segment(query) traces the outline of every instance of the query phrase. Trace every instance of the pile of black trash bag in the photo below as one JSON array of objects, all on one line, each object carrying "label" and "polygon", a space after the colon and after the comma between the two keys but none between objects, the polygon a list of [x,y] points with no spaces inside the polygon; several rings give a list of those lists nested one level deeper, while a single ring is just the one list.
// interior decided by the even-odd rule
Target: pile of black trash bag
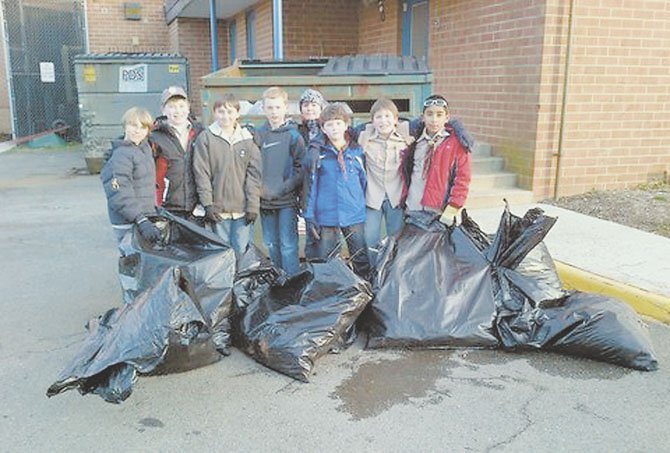
[{"label": "pile of black trash bag", "polygon": [[160,219],[154,219],[163,233],[161,246],[152,246],[134,231],[126,236],[120,245],[119,273],[125,305],[110,310],[87,324],[88,335],[79,351],[46,392],[49,397],[76,387],[82,394],[93,393],[110,402],[119,403],[129,397],[138,374],[160,374],[184,371],[214,363],[228,354],[234,336],[237,346],[262,364],[302,381],[307,381],[316,359],[342,344],[358,317],[372,297],[369,283],[360,279],[339,257],[323,263],[308,264],[303,272],[289,279],[252,245],[237,263],[234,252],[216,235],[204,228],[163,211]]},{"label": "pile of black trash bag", "polygon": [[88,322],[88,335],[79,351],[47,391],[48,397],[76,387],[82,394],[93,393],[117,404],[129,396],[138,374],[180,372],[215,363],[236,346],[263,365],[306,383],[319,356],[345,348],[355,338],[356,326],[368,334],[367,348],[503,348],[507,350],[540,349],[580,356],[642,370],[656,370],[657,362],[647,335],[634,311],[612,297],[563,290],[551,257],[542,241],[556,220],[533,208],[520,219],[505,208],[496,235],[486,235],[464,211],[461,225],[447,228],[429,213],[412,214],[401,232],[386,239],[379,253],[373,286],[356,275],[339,256],[324,262],[307,263],[303,271],[289,279],[252,245],[237,262],[234,251],[211,231],[163,211],[157,223],[163,233],[163,244],[154,247],[133,231],[120,244],[119,274],[125,303]]},{"label": "pile of black trash bag", "polygon": [[229,353],[231,333],[230,317],[233,309],[233,287],[235,272],[235,253],[218,236],[203,228],[163,211],[157,223],[163,234],[162,245],[154,246],[146,242],[142,236],[134,231],[125,237],[120,245],[119,275],[124,294],[124,304],[87,323],[88,335],[79,351],[48,390],[46,395],[51,396],[76,387],[82,394],[96,393],[109,402],[119,403],[131,394],[137,374],[181,372],[216,362]]},{"label": "pile of black trash bag", "polygon": [[265,366],[304,382],[308,382],[315,360],[327,353],[345,346],[351,337],[355,322],[372,298],[370,284],[356,275],[341,258],[336,257],[324,262],[307,263],[304,270],[288,279],[274,268],[268,259],[262,257],[255,248],[250,248],[240,262],[240,269],[235,282],[234,292],[237,309],[235,317],[235,345]]},{"label": "pile of black trash bag", "polygon": [[580,356],[646,371],[657,369],[657,362],[648,335],[634,311],[622,302],[606,296],[563,290],[552,259],[542,241],[556,220],[539,209],[531,209],[521,218],[513,215],[506,206],[495,236],[485,235],[475,222],[464,211],[462,223],[456,227],[446,227],[428,213],[418,213],[409,217],[406,225],[400,233],[387,239],[379,253],[373,291],[375,297],[361,321],[369,335],[367,347],[448,348],[464,347],[518,349],[540,349]]}]

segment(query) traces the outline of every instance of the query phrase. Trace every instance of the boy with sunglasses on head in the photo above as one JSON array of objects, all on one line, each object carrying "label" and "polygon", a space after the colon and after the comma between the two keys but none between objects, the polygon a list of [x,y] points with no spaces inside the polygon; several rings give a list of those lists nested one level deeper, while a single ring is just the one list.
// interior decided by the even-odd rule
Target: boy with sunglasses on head
[{"label": "boy with sunglasses on head", "polygon": [[439,221],[450,227],[456,223],[467,198],[471,176],[471,152],[472,140],[459,122],[451,119],[447,99],[439,95],[431,95],[424,101],[422,119],[424,126],[416,141],[404,151],[401,163],[401,172],[403,180],[403,191],[401,199],[408,211],[431,211],[440,216]]}]

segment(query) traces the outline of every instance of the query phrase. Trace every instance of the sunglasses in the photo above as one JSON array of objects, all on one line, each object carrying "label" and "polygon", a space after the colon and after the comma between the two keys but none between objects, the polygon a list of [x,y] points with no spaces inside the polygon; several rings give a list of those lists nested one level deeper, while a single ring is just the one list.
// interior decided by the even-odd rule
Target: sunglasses
[{"label": "sunglasses", "polygon": [[425,101],[424,100],[423,107],[427,107],[434,106],[448,108],[448,104],[446,100],[437,98],[433,98],[435,99],[429,99]]}]

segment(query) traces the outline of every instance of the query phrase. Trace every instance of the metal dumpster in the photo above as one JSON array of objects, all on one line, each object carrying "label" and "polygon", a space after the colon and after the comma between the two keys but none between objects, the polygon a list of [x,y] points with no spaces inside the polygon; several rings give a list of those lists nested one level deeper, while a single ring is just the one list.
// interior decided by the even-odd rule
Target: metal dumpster
[{"label": "metal dumpster", "polygon": [[[264,119],[257,104],[265,89],[271,86],[279,86],[286,90],[289,96],[289,113],[298,114],[297,100],[305,88],[315,88],[322,92],[328,101],[345,101],[353,109],[355,122],[369,120],[370,107],[378,97],[388,97],[395,102],[402,116],[415,116],[421,113],[423,99],[431,93],[432,75],[424,62],[415,58],[384,55],[359,55],[299,61],[269,61],[245,60],[203,77],[204,88],[202,94],[204,122],[212,122],[211,106],[218,96],[231,90],[240,100],[249,102],[243,104],[242,113],[245,120],[259,125]],[[256,108],[248,108],[255,104]]]},{"label": "metal dumpster", "polygon": [[123,134],[120,120],[124,112],[129,108],[135,106],[146,108],[156,117],[160,111],[160,94],[169,85],[178,85],[188,89],[188,67],[186,58],[178,55],[157,53],[105,53],[80,55],[74,58],[76,80],[79,99],[79,111],[81,124],[82,140],[87,151],[86,160],[91,173],[99,172],[104,152],[110,148],[110,140]]}]

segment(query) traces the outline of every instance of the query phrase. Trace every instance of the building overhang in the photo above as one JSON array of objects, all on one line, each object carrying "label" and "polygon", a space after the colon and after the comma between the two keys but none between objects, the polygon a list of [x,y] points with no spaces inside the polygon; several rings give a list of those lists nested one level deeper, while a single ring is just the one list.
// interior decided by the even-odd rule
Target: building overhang
[{"label": "building overhang", "polygon": [[[199,18],[210,19],[210,0],[169,0],[165,2],[165,10],[166,22],[169,24],[178,18]],[[259,0],[216,0],[216,14],[218,19],[226,19],[232,17],[257,3]]]}]

